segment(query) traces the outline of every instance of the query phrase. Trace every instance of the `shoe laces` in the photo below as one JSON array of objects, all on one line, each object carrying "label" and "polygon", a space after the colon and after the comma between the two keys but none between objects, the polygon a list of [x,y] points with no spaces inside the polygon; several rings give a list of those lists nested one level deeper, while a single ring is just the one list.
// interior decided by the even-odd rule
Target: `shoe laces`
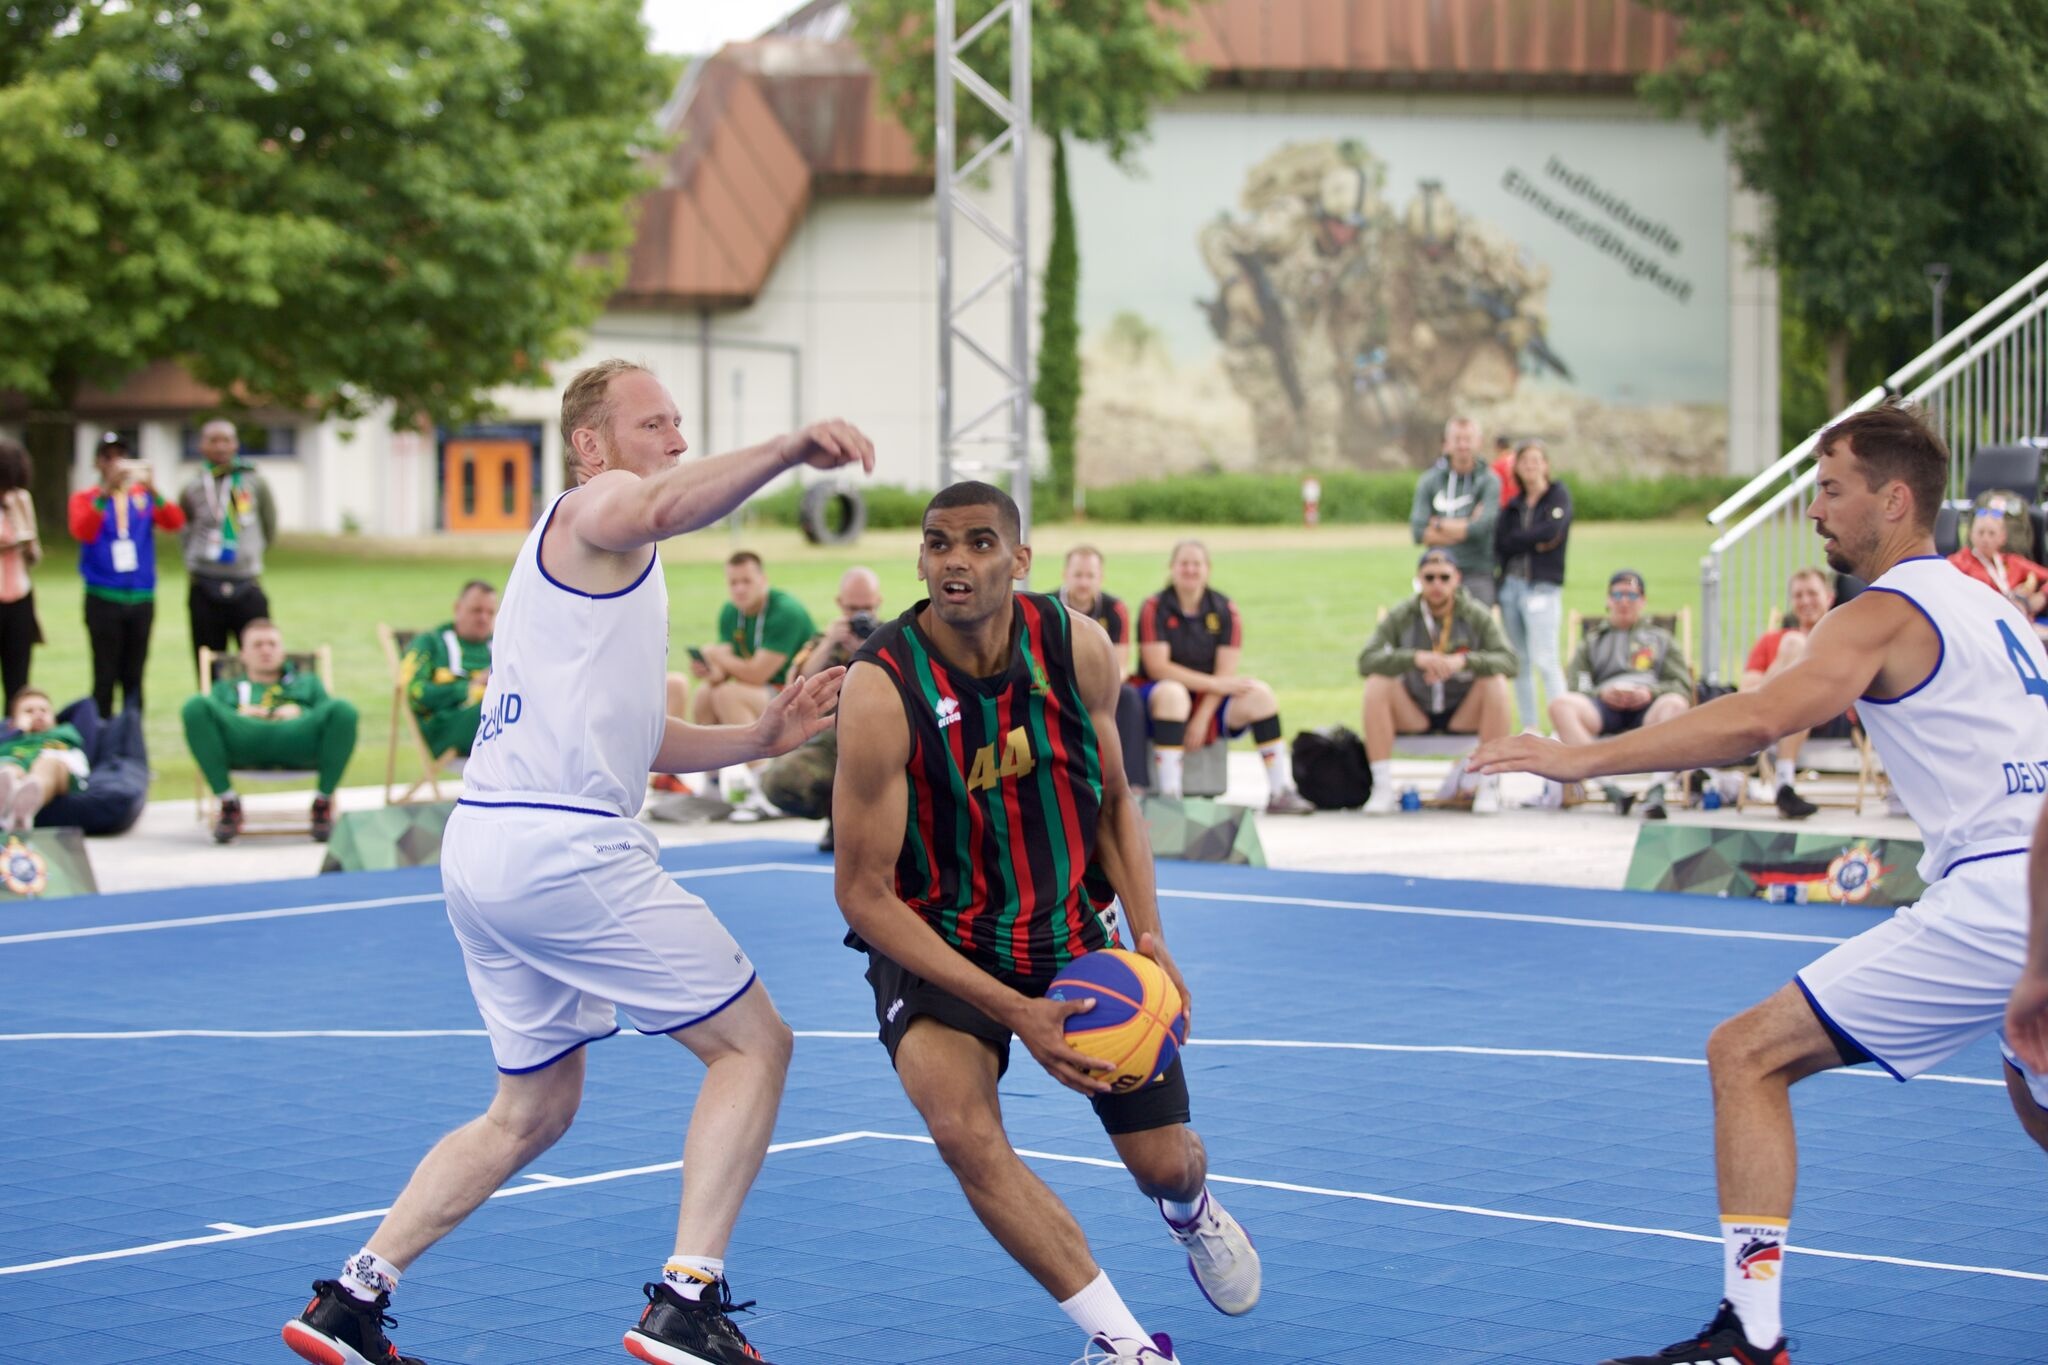
[{"label": "shoe laces", "polygon": [[[365,1302],[336,1281],[315,1281],[313,1287],[316,1294],[332,1289],[334,1298],[350,1311],[362,1318],[373,1321],[379,1329],[396,1329],[399,1321],[386,1311],[389,1301],[389,1294],[380,1292],[375,1300]],[[391,1344],[385,1340],[381,1343],[389,1350]]]},{"label": "shoe laces", "polygon": [[[671,1290],[673,1297],[685,1304],[722,1317],[738,1312],[749,1312],[756,1306],[757,1300],[733,1301],[728,1283],[722,1276],[709,1284],[697,1300],[689,1300]],[[651,1303],[660,1301],[662,1292],[667,1286],[661,1282],[650,1282],[643,1285],[643,1292]],[[728,1325],[735,1335],[739,1335],[737,1327]]]}]

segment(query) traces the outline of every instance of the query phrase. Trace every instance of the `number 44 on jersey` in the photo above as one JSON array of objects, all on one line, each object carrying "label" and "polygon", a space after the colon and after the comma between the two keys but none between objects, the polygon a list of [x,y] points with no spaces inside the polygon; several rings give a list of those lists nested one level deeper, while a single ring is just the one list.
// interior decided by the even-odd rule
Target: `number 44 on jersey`
[{"label": "number 44 on jersey", "polygon": [[999,766],[994,743],[982,746],[976,751],[968,774],[967,785],[970,791],[985,791],[994,789],[1000,780],[1022,777],[1033,771],[1035,764],[1026,729],[1018,726],[1007,733]]}]

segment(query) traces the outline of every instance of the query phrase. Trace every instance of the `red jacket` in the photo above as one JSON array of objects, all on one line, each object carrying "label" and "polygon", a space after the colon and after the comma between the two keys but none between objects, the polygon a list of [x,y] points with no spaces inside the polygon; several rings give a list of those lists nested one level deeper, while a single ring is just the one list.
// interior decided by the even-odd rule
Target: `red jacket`
[{"label": "red jacket", "polygon": [[[2035,579],[2037,591],[2048,585],[2048,568],[2012,553],[2004,553],[2000,557],[2007,579],[2007,589],[2016,590],[2028,579]],[[1996,589],[1998,586],[1989,568],[1967,547],[1948,557],[1949,562],[1967,575]]]}]

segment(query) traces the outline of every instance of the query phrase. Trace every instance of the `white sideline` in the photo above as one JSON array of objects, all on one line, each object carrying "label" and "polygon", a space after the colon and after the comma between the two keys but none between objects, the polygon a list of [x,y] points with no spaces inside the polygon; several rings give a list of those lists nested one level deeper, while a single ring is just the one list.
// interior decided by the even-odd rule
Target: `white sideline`
[{"label": "white sideline", "polygon": [[[1372,1052],[1400,1054],[1447,1054],[1511,1058],[1627,1062],[1688,1067],[1706,1067],[1705,1058],[1549,1049],[1530,1049],[1459,1045],[1399,1044],[1318,1040],[1221,1039],[1195,1037],[1187,1046]],[[87,1041],[141,1041],[177,1038],[239,1039],[244,1040],[486,1038],[484,1029],[422,1029],[400,1030],[333,1029],[238,1030],[194,1028],[127,1031],[0,1033],[0,1044]],[[873,1041],[874,1030],[793,1030],[796,1038]],[[1913,1078],[1921,1081],[2004,1088],[2003,1079],[1929,1073]],[[1869,1069],[1835,1068],[1821,1075],[1889,1079],[1888,1073]]]},{"label": "white sideline", "polygon": [[[1159,898],[1345,910],[1439,918],[1481,920],[1712,938],[1833,945],[1848,941],[1843,937],[1663,924],[1335,899],[1160,889]],[[96,937],[205,925],[267,920],[337,912],[441,902],[439,894],[419,895],[88,927],[0,936],[1,945]],[[672,875],[676,881],[771,872],[787,872],[831,876],[834,869],[811,864],[768,862],[683,870]]]},{"label": "white sideline", "polygon": [[[1210,1182],[1485,1218],[1716,1244],[1722,1239],[1708,1234],[1423,1200],[1289,1182],[1210,1173]],[[180,1239],[2,1267],[1,1276],[156,1254],[173,1250],[379,1218],[389,1209],[372,1209],[254,1227],[223,1223],[209,1224],[213,1235]],[[2048,1274],[1998,1267],[1950,1263],[1787,1244],[1786,1251],[1823,1258],[2007,1278],[2048,1283]],[[681,1161],[672,1161],[575,1177],[528,1176],[526,1183],[496,1191],[490,1198],[503,1198],[679,1170]],[[860,1130],[819,1138],[772,1145],[770,1153],[817,1148],[867,1140],[935,1146],[930,1136]],[[1018,1154],[1028,1159],[1116,1170],[1123,1164],[1111,1159],[1018,1148]]]}]

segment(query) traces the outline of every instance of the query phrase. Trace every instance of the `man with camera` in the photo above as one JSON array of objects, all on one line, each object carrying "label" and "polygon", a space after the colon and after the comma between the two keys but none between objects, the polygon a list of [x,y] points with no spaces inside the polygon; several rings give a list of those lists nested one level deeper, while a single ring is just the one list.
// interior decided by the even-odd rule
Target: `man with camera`
[{"label": "man with camera", "polygon": [[122,688],[122,708],[141,711],[144,674],[153,626],[156,582],[155,530],[180,531],[187,521],[182,507],[157,495],[148,463],[132,459],[126,439],[111,431],[104,436],[96,453],[97,483],[72,495],[68,511],[69,530],[80,546],[80,571],[84,581],[84,614],[93,663],[93,697],[102,716],[112,718],[116,683]]},{"label": "man with camera", "polygon": [[[846,570],[838,586],[836,603],[841,614],[800,653],[792,676],[796,681],[807,679],[829,668],[846,665],[878,625],[882,599],[879,579],[871,569],[859,566]],[[830,818],[837,749],[837,730],[830,727],[796,749],[772,761],[760,774],[761,793],[781,811],[803,818]],[[819,846],[821,851],[832,851],[833,835],[829,823]]]}]

